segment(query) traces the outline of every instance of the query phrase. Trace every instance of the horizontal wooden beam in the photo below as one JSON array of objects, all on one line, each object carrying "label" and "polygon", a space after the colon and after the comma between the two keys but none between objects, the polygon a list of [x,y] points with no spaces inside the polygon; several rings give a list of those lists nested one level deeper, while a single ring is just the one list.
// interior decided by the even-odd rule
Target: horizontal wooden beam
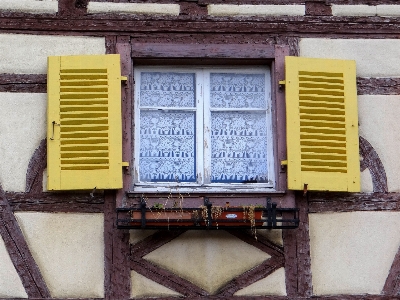
[{"label": "horizontal wooden beam", "polygon": [[7,192],[6,196],[13,211],[25,211],[48,212],[64,212],[87,213],[103,213],[104,209],[104,194],[96,194],[91,198],[90,191],[84,194],[80,193],[55,193],[49,192],[37,194],[21,193]]},{"label": "horizontal wooden beam", "polygon": [[310,192],[309,211],[310,213],[333,212],[367,211],[400,211],[400,193],[332,193],[328,192],[324,193],[316,193]]},{"label": "horizontal wooden beam", "polygon": [[225,59],[223,58],[232,59],[273,59],[275,56],[275,51],[274,46],[258,44],[252,45],[250,47],[246,44],[188,44],[154,43],[132,43],[132,58],[174,58],[178,59],[187,58],[214,58]]},{"label": "horizontal wooden beam", "polygon": [[35,15],[19,13],[9,13],[1,12],[0,17],[0,31],[7,32],[35,32],[42,31],[47,33],[51,31],[58,34],[62,32],[68,34],[87,33],[93,35],[126,34],[132,34],[140,32],[155,33],[239,33],[258,33],[278,35],[285,34],[310,35],[323,34],[327,36],[334,35],[345,35],[352,34],[361,35],[365,34],[370,36],[374,34],[378,37],[382,38],[388,35],[399,38],[400,19],[392,17],[343,17],[321,16],[277,16],[227,17],[195,16],[145,16],[114,14],[107,14],[83,16],[77,16],[73,18],[65,18],[47,15]]},{"label": "horizontal wooden beam", "polygon": [[358,95],[396,95],[400,94],[400,78],[365,78],[359,77],[361,78],[357,78],[357,91]]},{"label": "horizontal wooden beam", "polygon": [[47,80],[47,76],[44,74],[0,74],[0,92],[26,93],[46,93],[47,88],[46,86]]}]

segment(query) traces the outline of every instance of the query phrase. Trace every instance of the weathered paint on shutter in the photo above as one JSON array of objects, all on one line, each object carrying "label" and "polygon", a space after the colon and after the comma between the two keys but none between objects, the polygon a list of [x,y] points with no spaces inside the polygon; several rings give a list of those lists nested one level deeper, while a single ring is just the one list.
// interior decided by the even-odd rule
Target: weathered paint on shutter
[{"label": "weathered paint on shutter", "polygon": [[286,94],[287,128],[288,176],[288,189],[302,190],[307,183],[307,190],[346,191],[356,192],[360,191],[360,168],[358,138],[358,124],[356,78],[356,68],[355,61],[304,58],[300,57],[286,57]]},{"label": "weathered paint on shutter", "polygon": [[119,55],[91,55],[89,56],[57,56],[48,58],[48,114],[47,125],[48,175],[47,186],[48,190],[60,190],[99,189],[117,189],[122,188],[122,141],[121,108],[121,86],[120,59]]}]

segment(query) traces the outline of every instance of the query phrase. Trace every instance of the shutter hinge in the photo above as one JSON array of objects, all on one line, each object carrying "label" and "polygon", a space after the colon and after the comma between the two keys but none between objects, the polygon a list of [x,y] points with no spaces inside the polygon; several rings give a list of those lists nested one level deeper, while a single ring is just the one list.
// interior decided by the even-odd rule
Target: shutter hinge
[{"label": "shutter hinge", "polygon": [[121,76],[121,81],[127,81],[128,79],[128,77],[126,76]]},{"label": "shutter hinge", "polygon": [[125,167],[129,167],[129,162],[122,162],[122,166]]},{"label": "shutter hinge", "polygon": [[281,173],[285,173],[287,171],[288,161],[289,160],[281,160]]},{"label": "shutter hinge", "polygon": [[280,86],[284,86],[286,83],[286,81],[284,80],[280,80],[279,83]]}]

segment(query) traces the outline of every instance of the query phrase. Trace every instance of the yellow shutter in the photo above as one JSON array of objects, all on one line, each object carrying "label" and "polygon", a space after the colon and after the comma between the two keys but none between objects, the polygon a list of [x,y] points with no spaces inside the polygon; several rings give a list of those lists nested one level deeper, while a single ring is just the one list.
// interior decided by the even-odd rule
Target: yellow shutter
[{"label": "yellow shutter", "polygon": [[360,170],[358,138],[358,125],[356,79],[356,70],[355,61],[319,59],[296,57],[286,57],[286,94],[287,128],[288,176],[288,189],[302,190],[306,183],[308,190],[333,191],[347,191],[356,192],[360,191]]},{"label": "yellow shutter", "polygon": [[47,159],[48,180],[47,185],[48,190],[60,190],[99,189],[117,189],[122,188],[122,139],[121,108],[121,86],[120,59],[119,55],[89,55],[87,56],[57,56],[48,58],[48,82]]}]

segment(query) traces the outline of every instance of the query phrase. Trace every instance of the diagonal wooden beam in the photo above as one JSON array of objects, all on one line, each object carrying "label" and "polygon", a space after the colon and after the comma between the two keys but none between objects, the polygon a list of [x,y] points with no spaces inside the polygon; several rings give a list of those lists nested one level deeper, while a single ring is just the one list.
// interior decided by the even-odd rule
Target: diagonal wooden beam
[{"label": "diagonal wooden beam", "polygon": [[400,296],[400,246],[395,257],[390,270],[384,286],[382,292],[385,295]]},{"label": "diagonal wooden beam", "polygon": [[361,135],[359,138],[359,152],[363,159],[361,163],[361,171],[363,171],[363,168],[368,168],[371,174],[373,186],[373,192],[388,192],[387,178],[385,170],[383,164],[380,159],[377,153],[370,143],[364,138]]},{"label": "diagonal wooden beam", "polygon": [[176,238],[180,235],[187,231],[185,230],[161,230],[137,243],[131,247],[131,254],[133,260],[139,260],[139,259],[160,247]]},{"label": "diagonal wooden beam", "polygon": [[283,247],[280,246],[275,244],[269,240],[265,237],[260,235],[257,235],[257,239],[250,233],[240,230],[230,230],[228,232],[241,240],[266,253],[267,253],[273,257],[283,258],[284,256]]},{"label": "diagonal wooden beam", "polygon": [[51,296],[46,284],[34,259],[29,249],[28,245],[6,198],[2,188],[0,185],[0,234],[4,241],[8,252],[18,274],[29,298],[50,298]]},{"label": "diagonal wooden beam", "polygon": [[26,184],[25,193],[43,193],[43,172],[47,166],[47,152],[46,148],[47,146],[47,140],[43,139],[40,143],[39,147],[35,149],[34,153],[32,156],[28,165],[26,176]]},{"label": "diagonal wooden beam", "polygon": [[132,260],[131,265],[131,269],[144,276],[156,282],[177,292],[180,293],[186,297],[196,297],[208,295],[207,292],[188,281],[178,276],[171,272],[161,268],[149,262],[144,259],[139,259]]},{"label": "diagonal wooden beam", "polygon": [[272,257],[256,267],[236,277],[227,284],[222,288],[221,288],[217,294],[219,296],[226,297],[226,299],[232,298],[234,293],[266,277],[278,269],[284,266],[284,259],[282,258]]}]

